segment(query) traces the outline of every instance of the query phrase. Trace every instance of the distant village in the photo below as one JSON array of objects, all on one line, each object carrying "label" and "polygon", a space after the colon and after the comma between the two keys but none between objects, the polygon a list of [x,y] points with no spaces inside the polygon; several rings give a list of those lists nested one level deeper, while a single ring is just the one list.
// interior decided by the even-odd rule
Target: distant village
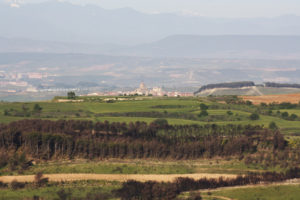
[{"label": "distant village", "polygon": [[82,96],[160,96],[177,97],[181,96],[182,97],[194,96],[195,95],[191,92],[184,92],[174,91],[170,92],[165,91],[160,87],[147,88],[144,82],[141,82],[139,88],[136,89],[132,91],[119,91],[101,92],[97,92],[88,94]]}]

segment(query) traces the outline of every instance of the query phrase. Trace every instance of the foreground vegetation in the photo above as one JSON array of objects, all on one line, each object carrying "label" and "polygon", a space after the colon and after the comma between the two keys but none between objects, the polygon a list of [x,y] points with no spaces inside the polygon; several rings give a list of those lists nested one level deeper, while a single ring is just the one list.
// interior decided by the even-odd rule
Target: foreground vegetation
[{"label": "foreground vegetation", "polygon": [[[300,104],[280,103],[254,105],[235,96],[191,98],[117,97],[79,97],[73,96],[69,102],[58,102],[59,97],[50,102],[18,103],[0,103],[0,175],[29,175],[41,173],[47,174],[80,173],[111,174],[180,174],[203,173],[237,174],[242,175],[237,179],[197,180],[183,179],[170,183],[149,182],[145,184],[131,181],[125,183],[93,181],[55,184],[48,182],[41,187],[37,187],[28,183],[17,189],[0,182],[0,196],[6,199],[15,199],[41,197],[48,199],[58,199],[65,195],[65,199],[171,199],[180,198],[180,193],[188,191],[254,183],[280,181],[298,177],[298,170],[290,172],[300,165]],[[255,196],[242,197],[243,192],[229,193],[229,190],[212,193],[216,196],[227,196],[239,199],[250,199]],[[203,199],[213,199],[213,197],[203,195]],[[262,199],[268,196],[263,195],[257,197]],[[195,195],[192,199],[200,198]],[[181,180],[185,184],[179,184]]]}]

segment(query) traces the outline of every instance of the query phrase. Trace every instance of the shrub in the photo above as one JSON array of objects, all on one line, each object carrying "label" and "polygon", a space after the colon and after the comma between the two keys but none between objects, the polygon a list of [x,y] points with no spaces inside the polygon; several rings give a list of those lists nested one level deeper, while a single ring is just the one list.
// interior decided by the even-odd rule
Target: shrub
[{"label": "shrub", "polygon": [[250,120],[257,120],[261,117],[256,113],[254,113],[250,115]]},{"label": "shrub", "polygon": [[76,97],[76,96],[75,92],[72,91],[67,93],[67,98],[70,99],[75,99]]},{"label": "shrub", "polygon": [[208,112],[206,110],[202,110],[199,114],[199,115],[197,116],[202,117],[208,116]]},{"label": "shrub", "polygon": [[203,110],[207,110],[208,108],[208,106],[206,104],[202,103],[200,104],[200,108],[203,112]]},{"label": "shrub", "polygon": [[2,182],[1,180],[0,183],[0,188],[6,188],[8,185],[7,184]]},{"label": "shrub", "polygon": [[233,115],[232,111],[227,111],[227,115],[231,116],[232,115]]},{"label": "shrub", "polygon": [[71,199],[72,193],[70,191],[66,191],[63,189],[60,190],[56,193],[58,197],[58,200],[66,200]]},{"label": "shrub", "polygon": [[39,187],[46,185],[47,182],[48,184],[48,178],[43,178],[43,174],[42,172],[38,172],[35,176],[34,179],[36,186]]},{"label": "shrub", "polygon": [[281,113],[281,115],[282,118],[286,118],[290,115],[289,114],[288,112],[285,112]]},{"label": "shrub", "polygon": [[156,119],[156,120],[152,122],[154,124],[160,126],[158,127],[163,127],[168,126],[168,121],[165,119]]},{"label": "shrub", "polygon": [[269,129],[273,130],[277,130],[278,128],[275,122],[271,121],[273,122],[270,122],[269,127]]},{"label": "shrub", "polygon": [[13,180],[11,184],[11,188],[14,190],[21,189],[25,187],[25,183],[19,182],[17,180]]}]

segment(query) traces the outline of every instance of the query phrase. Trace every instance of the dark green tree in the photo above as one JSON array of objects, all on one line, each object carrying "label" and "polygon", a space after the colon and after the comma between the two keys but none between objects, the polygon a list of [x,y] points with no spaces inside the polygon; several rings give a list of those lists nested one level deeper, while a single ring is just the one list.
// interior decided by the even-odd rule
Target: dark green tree
[{"label": "dark green tree", "polygon": [[197,116],[202,117],[208,116],[208,112],[206,110],[202,110],[199,114],[199,115]]},{"label": "dark green tree", "polygon": [[250,101],[248,100],[246,101],[246,105],[250,106],[250,105],[254,104]]},{"label": "dark green tree", "polygon": [[231,116],[232,115],[233,115],[232,111],[227,111],[227,115]]},{"label": "dark green tree", "polygon": [[257,120],[261,117],[256,113],[254,113],[250,115],[250,120]]},{"label": "dark green tree", "polygon": [[281,115],[282,118],[286,118],[290,115],[289,114],[288,112],[285,112],[281,113]]},{"label": "dark green tree", "polygon": [[157,119],[152,122],[152,123],[157,125],[161,127],[167,126],[168,125],[168,121],[166,119],[160,118],[162,119]]},{"label": "dark green tree", "polygon": [[273,130],[277,130],[278,128],[278,127],[275,122],[271,121],[273,122],[270,122],[269,127],[269,129]]},{"label": "dark green tree", "polygon": [[33,108],[33,113],[40,113],[41,112],[43,108],[38,104],[35,104]]},{"label": "dark green tree", "polygon": [[70,99],[75,99],[76,97],[76,96],[75,92],[71,91],[67,93],[67,98]]},{"label": "dark green tree", "polygon": [[290,115],[290,120],[294,121],[299,117],[295,114],[291,114],[293,115]]},{"label": "dark green tree", "polygon": [[208,106],[206,104],[202,103],[200,104],[200,108],[203,112],[203,110],[207,110],[208,108]]}]

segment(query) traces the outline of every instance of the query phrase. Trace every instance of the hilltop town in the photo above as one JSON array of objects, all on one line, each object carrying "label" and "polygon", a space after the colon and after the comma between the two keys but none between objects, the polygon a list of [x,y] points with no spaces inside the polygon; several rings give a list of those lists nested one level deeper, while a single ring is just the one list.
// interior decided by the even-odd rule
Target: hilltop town
[{"label": "hilltop town", "polygon": [[116,91],[102,92],[98,92],[92,93],[85,95],[81,95],[84,96],[160,96],[177,97],[181,96],[182,97],[193,96],[195,95],[191,92],[170,91],[164,91],[162,87],[158,87],[148,88],[145,84],[144,82],[141,82],[139,86],[139,87],[134,90],[130,91]]}]

